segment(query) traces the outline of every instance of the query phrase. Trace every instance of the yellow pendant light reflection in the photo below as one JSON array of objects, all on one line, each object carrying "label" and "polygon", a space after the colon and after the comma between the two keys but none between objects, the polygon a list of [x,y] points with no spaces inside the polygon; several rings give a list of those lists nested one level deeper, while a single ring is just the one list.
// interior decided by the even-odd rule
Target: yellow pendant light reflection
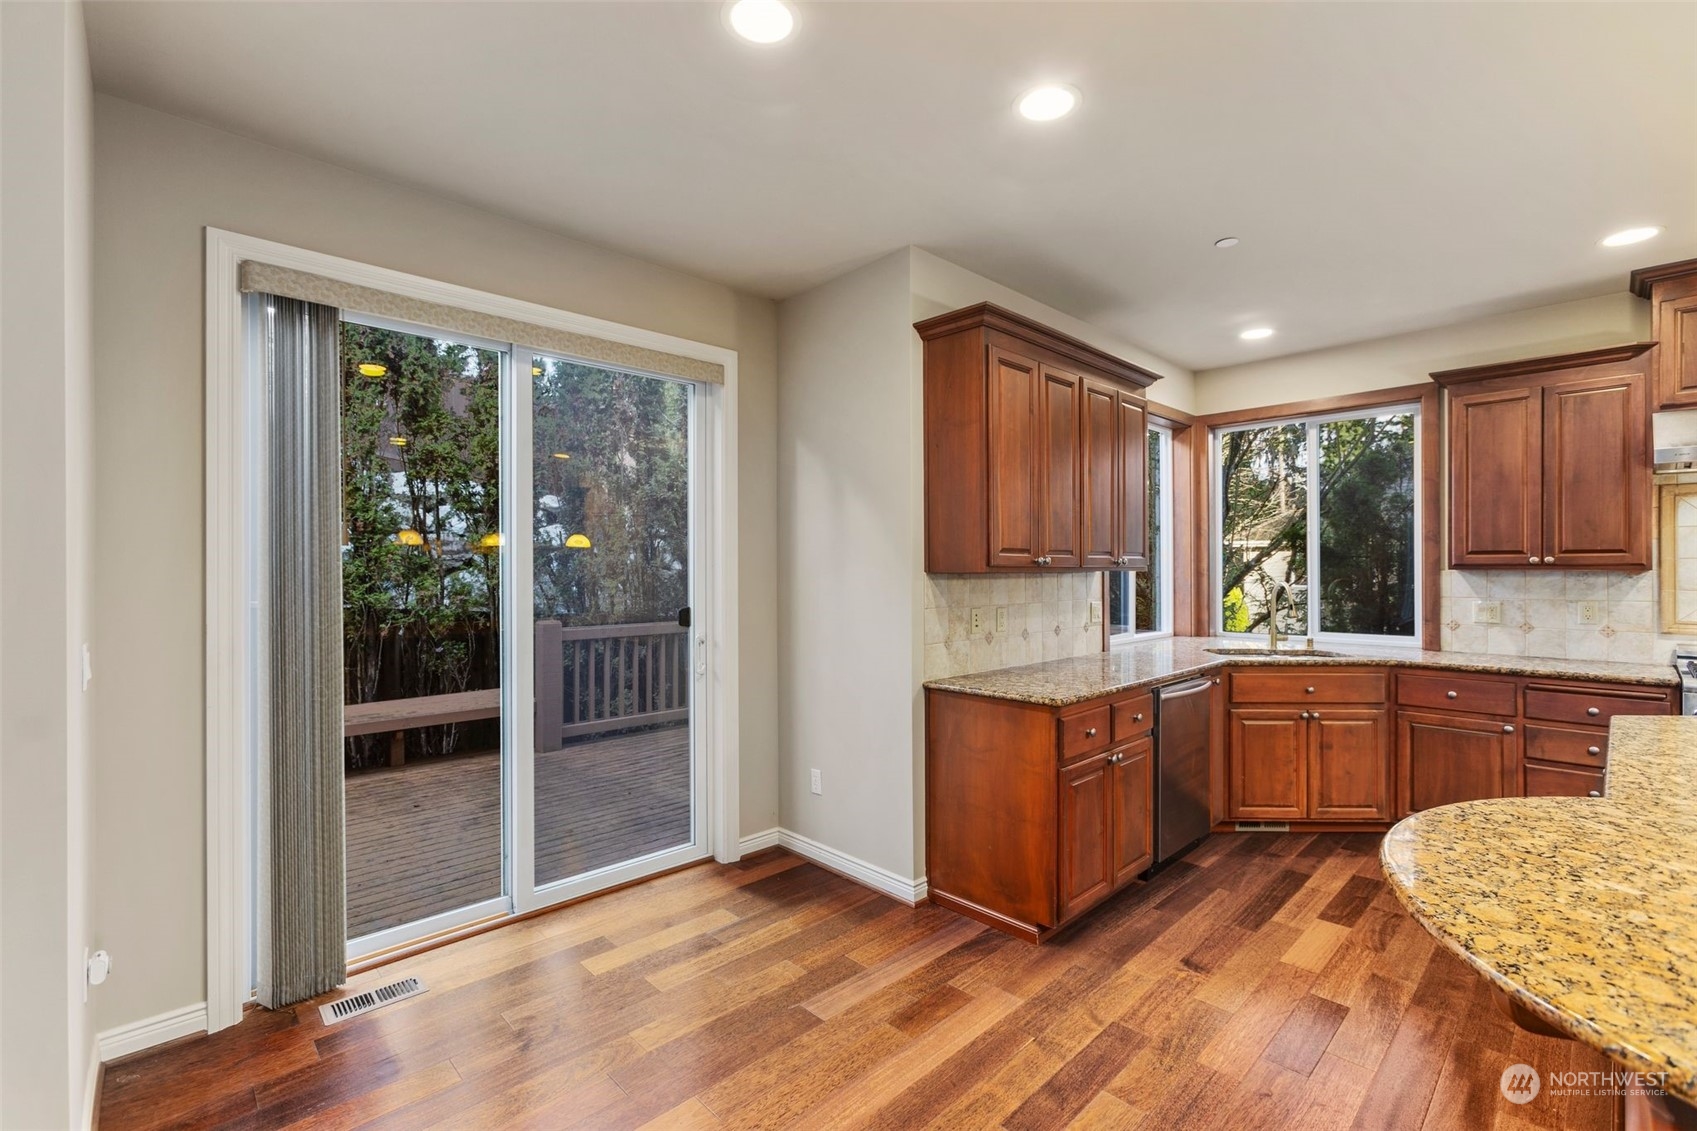
[{"label": "yellow pendant light reflection", "polygon": [[358,372],[363,376],[370,378],[380,378],[386,375],[388,371],[386,366],[376,362],[365,362],[358,365]]},{"label": "yellow pendant light reflection", "polygon": [[419,531],[409,528],[405,528],[398,531],[395,536],[395,540],[399,545],[419,547],[425,545],[425,539]]},{"label": "yellow pendant light reflection", "polygon": [[587,535],[580,533],[573,533],[566,538],[565,545],[566,548],[575,549],[588,549],[592,548],[592,543]]}]

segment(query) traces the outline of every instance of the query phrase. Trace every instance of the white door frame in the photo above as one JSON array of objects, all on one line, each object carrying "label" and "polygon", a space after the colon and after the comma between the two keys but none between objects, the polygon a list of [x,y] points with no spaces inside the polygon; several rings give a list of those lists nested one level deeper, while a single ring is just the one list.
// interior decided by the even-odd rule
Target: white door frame
[{"label": "white door frame", "polygon": [[[260,405],[248,363],[239,270],[242,261],[257,260],[414,298],[718,363],[726,373],[723,386],[697,384],[701,474],[696,482],[705,488],[699,564],[709,570],[697,590],[703,603],[692,636],[705,639],[706,669],[695,727],[706,773],[706,848],[726,863],[739,857],[737,454],[737,355],[734,351],[210,227],[206,229],[205,411],[206,727],[206,864],[207,1028],[213,1032],[237,1023],[252,994],[253,835],[248,761],[261,705],[253,691],[256,637],[251,626],[254,560],[247,528],[254,506],[249,468],[251,413]],[[508,732],[531,736],[531,705],[507,702]],[[571,897],[550,890],[546,899],[514,883],[511,891],[519,908]],[[509,699],[515,695],[513,679],[502,679]],[[514,642],[528,656],[528,640]]]}]

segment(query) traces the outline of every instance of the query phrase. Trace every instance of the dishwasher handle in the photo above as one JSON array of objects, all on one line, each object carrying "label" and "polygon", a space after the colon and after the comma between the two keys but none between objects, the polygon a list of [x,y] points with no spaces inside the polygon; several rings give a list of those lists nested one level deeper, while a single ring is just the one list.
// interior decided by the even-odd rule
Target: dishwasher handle
[{"label": "dishwasher handle", "polygon": [[1206,691],[1215,685],[1213,677],[1204,677],[1192,681],[1156,688],[1156,695],[1158,700],[1180,698]]}]

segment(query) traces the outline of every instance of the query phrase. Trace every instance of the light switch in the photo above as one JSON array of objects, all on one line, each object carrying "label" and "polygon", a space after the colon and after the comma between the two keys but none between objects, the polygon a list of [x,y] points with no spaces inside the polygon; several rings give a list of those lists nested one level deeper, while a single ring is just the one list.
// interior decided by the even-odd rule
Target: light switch
[{"label": "light switch", "polygon": [[1501,624],[1501,602],[1482,600],[1475,603],[1473,621],[1478,624]]}]

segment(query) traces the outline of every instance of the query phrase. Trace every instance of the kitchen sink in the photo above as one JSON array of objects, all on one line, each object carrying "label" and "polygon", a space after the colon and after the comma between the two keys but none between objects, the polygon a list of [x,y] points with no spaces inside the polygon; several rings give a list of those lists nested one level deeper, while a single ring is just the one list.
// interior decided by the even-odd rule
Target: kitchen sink
[{"label": "kitchen sink", "polygon": [[1233,646],[1204,649],[1209,653],[1228,656],[1254,656],[1303,658],[1301,657],[1334,658],[1345,657],[1347,653],[1314,649],[1274,649],[1263,646]]}]

